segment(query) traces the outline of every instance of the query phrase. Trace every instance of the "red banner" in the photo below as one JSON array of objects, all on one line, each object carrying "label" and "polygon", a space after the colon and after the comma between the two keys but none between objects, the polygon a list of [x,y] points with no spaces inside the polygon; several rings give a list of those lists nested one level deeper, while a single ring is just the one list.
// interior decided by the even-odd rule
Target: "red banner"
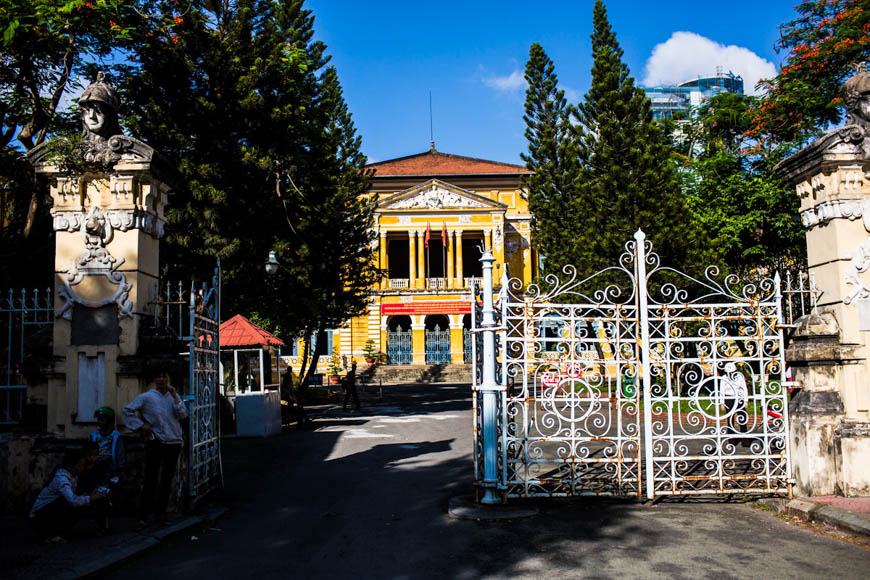
[{"label": "red banner", "polygon": [[384,304],[381,305],[381,315],[399,315],[403,314],[407,315],[448,314],[463,314],[472,312],[470,302],[462,301],[441,302],[431,301],[419,301],[417,302],[407,302]]}]

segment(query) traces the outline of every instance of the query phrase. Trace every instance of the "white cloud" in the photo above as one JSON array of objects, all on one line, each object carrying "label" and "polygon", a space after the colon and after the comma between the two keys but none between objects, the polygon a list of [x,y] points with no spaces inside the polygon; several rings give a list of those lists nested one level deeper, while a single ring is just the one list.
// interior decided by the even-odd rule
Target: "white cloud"
[{"label": "white cloud", "polygon": [[526,86],[523,72],[516,68],[509,76],[496,76],[484,77],[482,80],[485,85],[496,90],[506,92],[512,92],[520,89],[524,90]]},{"label": "white cloud", "polygon": [[752,95],[759,94],[754,87],[761,78],[770,78],[776,75],[776,69],[773,63],[762,58],[747,48],[734,45],[724,45],[692,32],[677,31],[666,42],[656,45],[646,63],[645,71],[646,75],[642,83],[646,86],[673,85],[693,78],[715,74],[716,66],[721,66],[725,72],[730,71],[744,78],[744,93]]},{"label": "white cloud", "polygon": [[560,89],[564,91],[564,95],[568,104],[575,104],[579,102],[581,97],[581,93],[579,91],[566,86],[561,86]]}]

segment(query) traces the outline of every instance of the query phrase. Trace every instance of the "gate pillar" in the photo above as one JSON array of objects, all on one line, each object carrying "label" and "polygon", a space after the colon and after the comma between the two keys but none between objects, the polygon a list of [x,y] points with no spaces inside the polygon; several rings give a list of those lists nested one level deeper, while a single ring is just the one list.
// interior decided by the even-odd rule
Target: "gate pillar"
[{"label": "gate pillar", "polygon": [[463,314],[449,316],[451,320],[449,325],[450,337],[450,359],[452,364],[464,364],[464,329],[462,320]]},{"label": "gate pillar", "polygon": [[796,185],[802,221],[805,227],[809,268],[824,294],[820,299],[818,311],[800,319],[786,358],[803,390],[791,401],[791,434],[796,492],[802,495],[824,495],[838,493],[851,497],[870,494],[870,362],[870,242],[870,78],[865,68],[844,84],[849,124],[831,132],[781,163],[776,168],[784,180]]},{"label": "gate pillar", "polygon": [[495,343],[495,330],[497,326],[493,298],[493,283],[492,270],[495,259],[488,247],[481,256],[483,300],[481,328],[483,334],[482,379],[477,389],[482,392],[483,461],[484,465],[481,495],[479,501],[484,504],[496,504],[502,501],[497,492],[498,476],[498,464],[497,455],[498,451],[497,414],[498,409],[497,398],[498,392],[503,390],[498,384],[496,378],[496,367],[497,359]]},{"label": "gate pillar", "polygon": [[56,372],[49,385],[47,431],[67,437],[81,437],[93,429],[94,411],[105,404],[118,411],[141,392],[137,371],[118,363],[139,351],[139,322],[146,314],[158,279],[159,241],[164,229],[164,209],[169,187],[158,177],[156,152],[145,143],[121,134],[117,115],[119,100],[116,91],[99,76],[98,80],[85,89],[79,102],[82,110],[83,131],[80,144],[61,139],[45,142],[27,154],[37,173],[48,179],[52,201],[53,228],[56,234],[55,273],[55,317],[53,344]]}]

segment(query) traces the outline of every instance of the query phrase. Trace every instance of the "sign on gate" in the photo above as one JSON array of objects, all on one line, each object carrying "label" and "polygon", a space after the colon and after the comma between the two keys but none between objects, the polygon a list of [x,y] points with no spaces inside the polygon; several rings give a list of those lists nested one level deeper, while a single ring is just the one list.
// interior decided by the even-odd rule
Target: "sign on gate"
[{"label": "sign on gate", "polygon": [[[546,293],[533,284],[520,296],[510,292],[522,284],[503,284],[500,296],[499,346],[502,380],[497,412],[498,490],[503,497],[611,495],[653,498],[666,495],[790,493],[792,483],[789,453],[787,398],[778,275],[754,284],[740,285],[732,275],[720,282],[716,268],[708,268],[701,280],[662,265],[642,232],[638,232],[617,265],[581,281],[574,274],[567,280],[547,279],[553,287]],[[478,440],[475,446],[476,459],[491,443]],[[606,272],[607,283],[594,286]]]}]

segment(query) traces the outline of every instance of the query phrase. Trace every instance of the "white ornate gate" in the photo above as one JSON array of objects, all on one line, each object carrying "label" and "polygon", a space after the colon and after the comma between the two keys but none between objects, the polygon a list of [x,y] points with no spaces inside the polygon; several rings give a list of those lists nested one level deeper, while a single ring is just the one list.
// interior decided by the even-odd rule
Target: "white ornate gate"
[{"label": "white ornate gate", "polygon": [[[504,277],[497,307],[501,377],[492,388],[475,372],[475,391],[496,393],[495,441],[485,441],[482,407],[475,395],[475,478],[482,491],[495,491],[501,498],[543,496],[611,495],[653,498],[666,495],[768,493],[791,493],[786,386],[778,277],[740,286],[734,275],[717,282],[718,269],[708,268],[702,281],[663,266],[640,231],[615,266],[579,281],[572,266],[563,268],[568,281],[549,276],[547,293],[534,284],[522,291],[521,281]],[[483,478],[479,460],[491,446],[496,449],[497,480]],[[474,331],[481,327],[480,309],[475,309]]]}]

